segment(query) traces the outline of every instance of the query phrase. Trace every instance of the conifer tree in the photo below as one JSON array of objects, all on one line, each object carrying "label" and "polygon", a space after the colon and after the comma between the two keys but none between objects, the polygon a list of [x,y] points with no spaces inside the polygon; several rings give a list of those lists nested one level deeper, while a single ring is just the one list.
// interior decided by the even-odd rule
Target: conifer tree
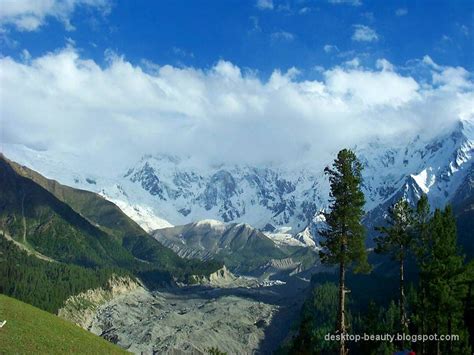
[{"label": "conifer tree", "polygon": [[[418,201],[414,214],[414,224],[413,229],[414,243],[413,247],[417,259],[418,269],[420,273],[418,292],[415,306],[415,311],[413,317],[413,321],[417,324],[419,334],[428,334],[427,329],[428,302],[427,301],[426,286],[424,272],[431,251],[430,232],[430,221],[431,217],[429,201],[426,194],[423,194]],[[424,342],[419,343],[421,355],[426,354],[426,347]]]},{"label": "conifer tree", "polygon": [[[408,322],[406,310],[405,283],[405,263],[407,254],[412,244],[412,234],[411,230],[413,223],[413,212],[407,200],[402,198],[389,208],[387,219],[388,226],[376,227],[376,230],[380,232],[381,236],[375,238],[376,245],[375,252],[380,253],[387,253],[391,255],[392,259],[397,261],[399,265],[399,303],[400,325],[400,330],[406,333],[408,330]],[[402,349],[404,344],[402,343]]]},{"label": "conifer tree", "polygon": [[320,258],[323,263],[339,265],[338,313],[337,328],[338,333],[341,337],[340,344],[340,355],[347,354],[344,338],[346,333],[345,312],[345,295],[347,291],[345,287],[345,277],[347,268],[354,266],[354,272],[368,272],[370,268],[367,259],[367,253],[365,247],[365,232],[361,222],[364,213],[363,208],[365,202],[361,187],[362,178],[361,173],[362,167],[356,156],[351,150],[343,149],[338,154],[331,168],[327,167],[324,172],[329,176],[330,188],[330,212],[325,214],[327,228],[320,233],[323,238],[321,245]]},{"label": "conifer tree", "polygon": [[427,313],[429,326],[427,330],[431,333],[442,334],[457,334],[461,337],[461,341],[453,342],[443,342],[437,341],[434,348],[429,349],[428,353],[465,354],[471,354],[467,342],[467,333],[464,321],[464,306],[463,301],[466,297],[467,289],[464,279],[465,269],[463,262],[464,257],[459,254],[457,245],[456,226],[451,207],[447,206],[444,211],[437,209],[434,214],[430,224],[429,241],[427,245],[429,251],[422,265],[421,274],[426,290]]}]

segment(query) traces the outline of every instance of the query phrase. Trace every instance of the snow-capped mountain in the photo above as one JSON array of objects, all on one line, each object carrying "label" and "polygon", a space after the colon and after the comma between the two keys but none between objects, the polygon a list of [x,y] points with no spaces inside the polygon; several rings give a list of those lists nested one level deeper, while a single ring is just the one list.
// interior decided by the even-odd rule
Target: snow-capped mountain
[{"label": "snow-capped mountain", "polygon": [[[75,169],[74,157],[57,156],[48,151],[40,152],[16,145],[3,144],[2,149],[6,156],[64,184],[97,192],[115,203],[128,215],[149,231],[173,225],[182,225],[205,219],[212,219],[224,222],[246,223],[263,230],[269,236],[281,242],[286,238],[296,237],[304,245],[309,233],[321,219],[320,212],[327,208],[329,187],[322,170],[306,163],[302,168],[290,168],[283,166],[271,166],[225,165],[205,166],[193,163],[193,159],[163,155],[146,155],[126,171],[112,172],[106,176]],[[418,136],[412,139],[399,139],[396,143],[376,140],[353,147],[364,166],[363,173],[367,212],[376,211],[397,197],[403,195],[414,202],[421,193],[427,193],[433,206],[441,206],[452,198],[463,181],[472,164],[474,145],[473,117],[461,121],[450,131],[431,139]]]},{"label": "snow-capped mountain", "polygon": [[156,210],[161,211],[161,217],[173,224],[183,224],[198,220],[211,218],[225,222],[245,222],[261,229],[268,224],[275,226],[288,226],[298,231],[304,228],[320,206],[324,205],[324,185],[320,187],[323,175],[304,170],[290,171],[279,168],[243,166],[228,166],[222,165],[204,169],[194,166],[189,166],[187,161],[177,158],[165,156],[146,156],[124,175],[128,183],[133,183],[152,196]]}]

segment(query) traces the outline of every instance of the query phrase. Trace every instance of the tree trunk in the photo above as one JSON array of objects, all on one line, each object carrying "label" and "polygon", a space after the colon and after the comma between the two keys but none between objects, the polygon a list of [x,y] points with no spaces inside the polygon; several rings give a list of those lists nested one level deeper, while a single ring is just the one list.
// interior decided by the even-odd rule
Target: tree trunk
[{"label": "tree trunk", "polygon": [[[422,281],[421,292],[421,312],[418,313],[421,313],[421,332],[418,332],[422,334],[427,334],[427,332],[425,329],[425,289],[424,284]],[[421,355],[425,355],[425,346],[424,342],[421,342]]]},{"label": "tree trunk", "polygon": [[340,263],[339,278],[339,308],[338,331],[341,336],[340,345],[340,355],[346,355],[345,339],[344,338],[346,332],[345,321],[345,265],[343,261]]},{"label": "tree trunk", "polygon": [[[407,330],[407,323],[405,306],[405,302],[404,279],[404,259],[403,250],[401,251],[400,262],[400,271],[399,269],[400,275],[400,288],[399,305],[400,319],[401,331],[403,335]],[[404,339],[402,339],[401,344],[403,350],[405,346],[404,342]]]}]

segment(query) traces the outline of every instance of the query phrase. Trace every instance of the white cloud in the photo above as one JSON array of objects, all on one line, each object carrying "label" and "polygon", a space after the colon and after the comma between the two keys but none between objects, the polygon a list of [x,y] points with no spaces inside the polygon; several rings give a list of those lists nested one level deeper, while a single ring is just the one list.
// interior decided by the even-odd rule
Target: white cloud
[{"label": "white cloud", "polygon": [[70,23],[70,18],[76,7],[81,6],[87,6],[96,8],[105,13],[110,10],[110,5],[109,0],[18,0],[3,0],[0,7],[0,26],[13,25],[17,30],[24,31],[34,31],[40,28],[46,21],[47,17],[52,17],[62,22],[67,30],[74,30],[74,26]]},{"label": "white cloud", "polygon": [[272,10],[274,7],[273,0],[257,0],[256,4],[257,8],[264,10]]},{"label": "white cloud", "polygon": [[388,60],[384,59],[378,59],[376,62],[376,68],[380,69],[383,71],[393,71],[394,69],[394,67]]},{"label": "white cloud", "polygon": [[335,45],[334,45],[327,44],[323,46],[323,48],[324,52],[328,53],[337,52],[339,51],[338,47]]},{"label": "white cloud", "polygon": [[358,24],[359,25],[354,25],[355,30],[352,37],[352,40],[357,41],[368,42],[377,41],[379,38],[375,30],[367,26]]},{"label": "white cloud", "polygon": [[351,60],[347,61],[344,63],[347,67],[356,68],[360,66],[360,62],[359,58],[356,57]]},{"label": "white cloud", "polygon": [[417,101],[420,97],[419,91],[420,87],[418,83],[412,78],[403,77],[396,73],[383,71],[379,72],[366,71],[359,69],[359,63],[356,57],[354,69],[347,70],[339,68],[331,70],[326,73],[326,84],[334,95],[346,97],[346,101],[352,102],[354,105],[357,101],[365,106],[373,106],[388,105],[392,107],[400,107],[410,102]]},{"label": "white cloud", "polygon": [[27,49],[23,49],[20,56],[23,61],[26,62],[30,61],[31,59],[31,55]]},{"label": "white cloud", "polygon": [[442,67],[435,63],[431,57],[427,55],[425,55],[422,60],[422,63],[428,66],[434,68],[432,69],[438,70],[438,71],[442,69]]},{"label": "white cloud", "polygon": [[25,144],[32,148],[74,153],[91,157],[91,166],[104,166],[108,163],[129,164],[145,153],[167,153],[193,156],[213,163],[236,162],[255,164],[272,161],[278,163],[328,161],[337,149],[366,141],[376,136],[386,140],[412,137],[417,134],[435,134],[454,122],[474,100],[473,85],[466,71],[461,68],[440,67],[424,64],[433,74],[431,85],[423,86],[413,77],[401,75],[384,60],[379,61],[380,70],[358,67],[319,68],[323,80],[304,80],[295,67],[286,72],[275,70],[267,80],[263,80],[227,61],[221,60],[209,69],[179,68],[169,65],[161,66],[151,63],[141,66],[134,65],[119,55],[108,52],[105,68],[90,59],[80,57],[79,52],[72,47],[23,62],[7,57],[0,58],[0,113],[3,142]]},{"label": "white cloud", "polygon": [[454,89],[468,89],[472,88],[472,83],[470,80],[470,75],[468,71],[461,67],[442,67],[442,69],[437,72],[433,72],[432,78],[433,84],[442,86],[446,89],[448,87]]},{"label": "white cloud", "polygon": [[295,37],[295,35],[289,32],[285,31],[279,31],[271,34],[271,39],[275,41],[293,41]]},{"label": "white cloud", "polygon": [[405,8],[400,8],[396,10],[395,13],[396,16],[404,16],[408,14],[408,10]]}]

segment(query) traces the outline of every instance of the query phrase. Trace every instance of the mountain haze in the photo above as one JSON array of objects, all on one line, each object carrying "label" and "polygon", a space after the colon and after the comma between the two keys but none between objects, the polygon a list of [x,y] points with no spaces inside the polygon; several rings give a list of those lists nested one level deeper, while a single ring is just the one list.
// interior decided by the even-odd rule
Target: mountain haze
[{"label": "mountain haze", "polygon": [[[308,244],[305,235],[311,235],[317,242],[317,230],[322,220],[320,212],[327,208],[328,194],[328,182],[322,171],[325,165],[297,164],[260,166],[217,164],[210,166],[199,164],[191,158],[165,155],[145,155],[125,172],[113,171],[107,176],[76,170],[77,157],[71,156],[62,167],[65,156],[56,157],[53,151],[37,152],[22,146],[5,144],[3,148],[11,157],[51,177],[75,187],[96,192],[117,205],[130,217],[148,231],[175,225],[183,225],[206,219],[212,219],[227,223],[245,223],[265,231],[266,235],[278,242]],[[363,189],[366,199],[366,225],[371,233],[374,225],[381,222],[383,211],[396,199],[403,195],[413,202],[423,193],[427,193],[433,207],[440,207],[454,199],[457,192],[466,179],[471,166],[474,146],[473,116],[458,121],[450,130],[433,137],[415,136],[385,141],[375,138],[371,141],[359,144],[353,148],[364,166],[363,175]]]}]

